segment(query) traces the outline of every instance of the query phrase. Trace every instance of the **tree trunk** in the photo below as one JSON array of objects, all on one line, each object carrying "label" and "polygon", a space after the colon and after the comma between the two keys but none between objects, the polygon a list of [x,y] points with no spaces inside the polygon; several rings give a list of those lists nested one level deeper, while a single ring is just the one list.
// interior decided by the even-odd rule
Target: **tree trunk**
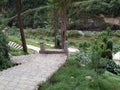
[{"label": "tree trunk", "polygon": [[64,44],[66,40],[66,36],[67,24],[67,18],[66,11],[66,7],[63,8],[65,9],[61,10],[61,33],[62,45],[63,50],[64,48]]},{"label": "tree trunk", "polygon": [[23,26],[21,18],[21,8],[22,10],[21,4],[21,0],[16,0],[16,8],[18,16],[18,23],[20,30],[22,43],[23,49],[24,52],[27,53],[27,49],[25,37],[23,29]]}]

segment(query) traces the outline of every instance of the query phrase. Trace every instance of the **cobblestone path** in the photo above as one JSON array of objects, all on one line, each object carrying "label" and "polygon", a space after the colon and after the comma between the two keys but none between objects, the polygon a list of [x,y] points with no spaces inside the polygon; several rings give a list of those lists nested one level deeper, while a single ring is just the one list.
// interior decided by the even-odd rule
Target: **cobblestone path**
[{"label": "cobblestone path", "polygon": [[53,74],[54,73],[64,64],[67,58],[66,55],[62,54],[35,54],[33,55],[21,56],[14,58],[13,58],[15,63],[21,63],[20,65],[10,68],[1,72],[0,73],[0,90],[37,90],[39,84],[43,83],[44,82],[50,78]]}]

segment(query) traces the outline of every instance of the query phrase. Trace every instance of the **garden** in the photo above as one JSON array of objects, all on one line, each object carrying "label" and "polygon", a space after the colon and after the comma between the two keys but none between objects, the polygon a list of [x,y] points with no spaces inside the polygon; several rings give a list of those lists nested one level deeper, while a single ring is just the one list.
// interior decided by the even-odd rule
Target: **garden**
[{"label": "garden", "polygon": [[[31,74],[27,76],[23,76],[23,80],[30,80],[26,83],[31,83],[38,82],[37,83],[32,86],[37,86],[37,90],[119,90],[120,86],[120,54],[119,56],[120,50],[120,22],[119,18],[120,16],[120,12],[118,12],[120,8],[120,0],[97,0],[99,1],[93,0],[62,0],[59,2],[56,0],[35,0],[37,1],[31,0],[32,1],[26,0],[16,0],[13,2],[10,0],[1,0],[0,3],[0,83],[4,82],[1,75],[8,76],[3,73],[9,72],[17,75],[14,71],[10,72],[10,70],[15,70],[13,69],[21,67],[23,65],[28,67],[21,70],[28,70],[21,75]],[[55,61],[55,65],[52,63],[48,63],[44,66],[40,67],[41,63],[45,64],[46,60],[51,61],[51,59],[59,60],[59,59],[63,60],[64,56],[57,57],[58,53],[54,54],[39,54],[40,47],[40,43],[44,42],[45,49],[52,50],[56,49],[57,50],[65,50],[65,41],[68,41],[68,54],[63,54],[67,57],[64,63],[60,64],[58,69],[55,70],[57,71],[46,69],[42,71],[40,68],[46,67],[50,65],[50,69],[54,67],[59,61]],[[51,71],[55,71],[44,80],[42,77],[45,75],[38,75],[44,72],[48,72]],[[14,63],[12,58],[18,58],[21,63]],[[18,89],[23,90],[27,90],[26,88],[19,88],[16,84],[16,88],[10,90],[16,90]],[[34,72],[38,72],[33,74],[34,77],[29,77],[32,73],[32,67]],[[42,83],[38,83],[39,79],[43,79]],[[33,85],[27,85],[27,89]],[[38,80],[33,82],[34,78]],[[1,87],[0,85],[0,90],[4,90]],[[71,47],[74,52],[71,52]],[[5,89],[5,90],[9,90],[10,89]],[[31,69],[27,68],[30,67]],[[33,90],[35,89],[28,89]]]}]

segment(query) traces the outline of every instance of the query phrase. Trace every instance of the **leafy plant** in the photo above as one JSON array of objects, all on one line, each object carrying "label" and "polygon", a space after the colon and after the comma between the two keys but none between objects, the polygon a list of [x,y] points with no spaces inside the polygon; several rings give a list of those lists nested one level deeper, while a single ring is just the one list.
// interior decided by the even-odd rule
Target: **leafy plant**
[{"label": "leafy plant", "polygon": [[90,61],[91,63],[91,53],[82,51],[79,51],[79,53],[76,53],[76,58],[75,59],[83,64],[85,64],[85,65],[89,63]]},{"label": "leafy plant", "polygon": [[108,40],[107,43],[106,49],[111,49],[109,50],[113,51],[113,44],[112,40]]},{"label": "leafy plant", "polygon": [[104,73],[105,72],[107,63],[106,58],[102,58],[101,56],[102,50],[99,43],[95,40],[92,47],[92,51],[91,60],[92,66],[95,70],[97,73]]},{"label": "leafy plant", "polygon": [[76,30],[71,30],[69,31],[68,32],[68,37],[79,37],[83,35]]},{"label": "leafy plant", "polygon": [[12,63],[10,62],[9,53],[8,55],[9,49],[7,45],[8,43],[6,36],[0,31],[0,70],[2,70],[12,66]]},{"label": "leafy plant", "polygon": [[87,51],[87,48],[88,50],[91,45],[90,43],[85,41],[86,42],[81,42],[79,45],[79,50],[83,49],[81,50],[86,51]]}]

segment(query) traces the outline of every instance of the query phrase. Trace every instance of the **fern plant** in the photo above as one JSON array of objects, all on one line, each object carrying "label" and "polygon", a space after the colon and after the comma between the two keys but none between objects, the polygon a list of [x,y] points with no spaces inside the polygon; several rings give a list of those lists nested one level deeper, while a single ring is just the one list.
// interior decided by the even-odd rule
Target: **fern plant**
[{"label": "fern plant", "polygon": [[2,70],[12,66],[12,63],[10,62],[9,53],[8,55],[9,49],[7,45],[8,43],[6,36],[0,31],[0,70]]}]

